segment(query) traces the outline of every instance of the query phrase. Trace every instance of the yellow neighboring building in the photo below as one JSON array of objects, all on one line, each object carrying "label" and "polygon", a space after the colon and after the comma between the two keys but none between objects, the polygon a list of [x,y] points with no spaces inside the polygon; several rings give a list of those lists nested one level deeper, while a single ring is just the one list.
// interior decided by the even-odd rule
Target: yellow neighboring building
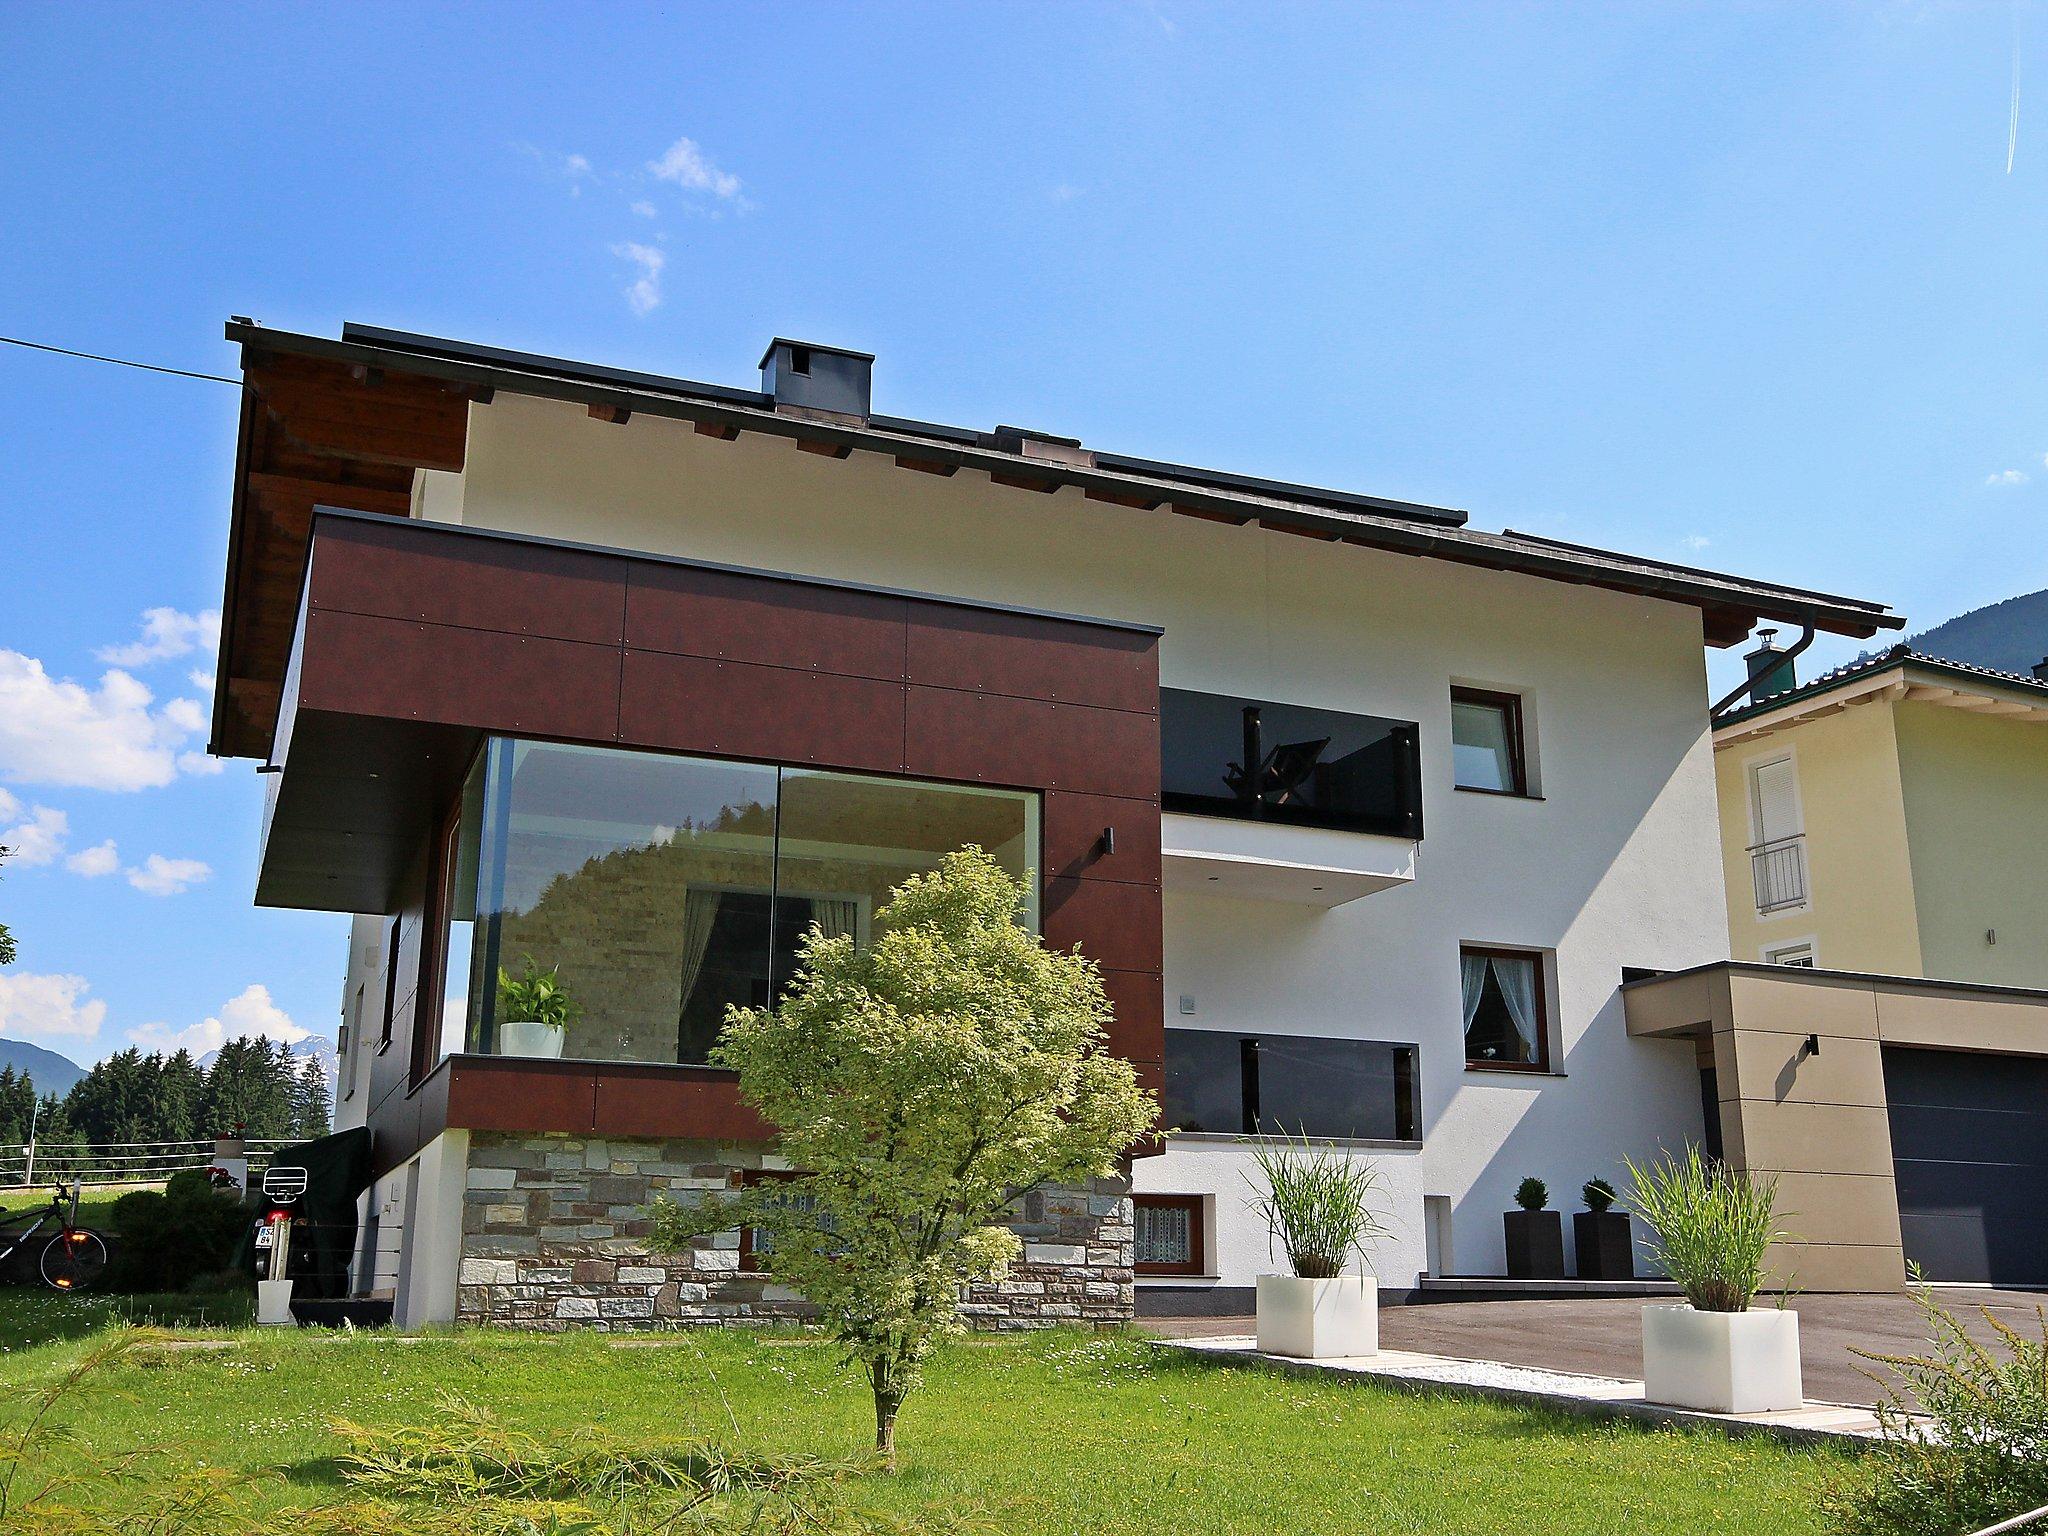
[{"label": "yellow neighboring building", "polygon": [[2048,682],[1914,654],[1904,646],[1793,688],[1768,645],[1751,657],[1752,675],[1780,687],[1716,721],[1714,747],[1732,956],[1736,959],[2017,987],[2048,988]]},{"label": "yellow neighboring building", "polygon": [[1931,1280],[2048,1288],[2048,677],[1999,673],[1897,649],[1799,686],[1768,635],[1750,659],[1750,702],[1716,719],[1714,737],[1732,959],[1685,971],[1632,978],[1623,987],[1630,1035],[1692,1041],[1700,1074],[1707,1149],[1733,1166],[1777,1181],[1786,1228],[1799,1236],[1775,1253],[1780,1275],[1811,1291],[1896,1288],[1914,1265]]}]

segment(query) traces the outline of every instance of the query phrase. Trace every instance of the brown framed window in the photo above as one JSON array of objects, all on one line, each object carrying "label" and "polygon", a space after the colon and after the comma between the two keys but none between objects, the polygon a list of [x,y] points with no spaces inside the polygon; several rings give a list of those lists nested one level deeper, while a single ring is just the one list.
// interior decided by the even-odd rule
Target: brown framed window
[{"label": "brown framed window", "polygon": [[1537,1071],[1549,1071],[1547,1002],[1543,960],[1537,953],[1466,945],[1460,949],[1461,995],[1467,1067]]},{"label": "brown framed window", "polygon": [[1454,787],[1472,792],[1519,796],[1529,795],[1521,699],[1518,695],[1458,687],[1451,690]]},{"label": "brown framed window", "polygon": [[[742,1227],[740,1232],[738,1265],[741,1272],[759,1274],[767,1271],[766,1257],[773,1249],[768,1233],[752,1227]],[[747,1169],[736,1172],[735,1181],[742,1188],[789,1182],[799,1177],[798,1172],[791,1170]],[[808,1197],[792,1196],[800,1202],[808,1205]]]},{"label": "brown framed window", "polygon": [[1134,1220],[1133,1272],[1142,1275],[1207,1275],[1204,1239],[1203,1198],[1191,1195],[1134,1194]]}]

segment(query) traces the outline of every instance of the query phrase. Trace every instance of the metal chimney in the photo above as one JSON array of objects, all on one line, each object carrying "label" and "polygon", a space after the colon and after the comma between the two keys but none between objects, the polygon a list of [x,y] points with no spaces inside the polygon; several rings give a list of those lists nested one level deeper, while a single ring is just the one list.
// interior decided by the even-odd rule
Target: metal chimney
[{"label": "metal chimney", "polygon": [[873,354],[779,338],[770,343],[760,362],[762,391],[771,397],[778,409],[788,407],[800,412],[818,412],[862,422],[870,415]]},{"label": "metal chimney", "polygon": [[1745,657],[1751,699],[1758,704],[1797,687],[1795,663],[1791,656],[1775,645],[1776,629],[1766,628],[1759,631],[1759,646]]}]

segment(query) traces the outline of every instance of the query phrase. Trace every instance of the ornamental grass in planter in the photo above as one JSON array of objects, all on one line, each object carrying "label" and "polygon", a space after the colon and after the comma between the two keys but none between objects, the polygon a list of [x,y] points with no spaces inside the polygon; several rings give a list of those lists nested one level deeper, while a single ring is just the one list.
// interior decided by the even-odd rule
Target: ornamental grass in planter
[{"label": "ornamental grass in planter", "polygon": [[1771,1244],[1788,1236],[1777,1225],[1775,1178],[1751,1178],[1703,1155],[1691,1145],[1682,1160],[1668,1157],[1646,1168],[1629,1161],[1631,1207],[1655,1232],[1651,1253],[1684,1293],[1686,1304],[1649,1306],[1643,1310],[1644,1379],[1646,1400],[1725,1414],[1797,1409],[1803,1400],[1796,1312],[1752,1306],[1763,1279],[1763,1258]]},{"label": "ornamental grass in planter", "polygon": [[[1267,1222],[1270,1243],[1286,1254],[1292,1273],[1259,1276],[1256,1283],[1258,1348],[1263,1352],[1306,1358],[1350,1357],[1377,1353],[1377,1280],[1370,1273],[1370,1245],[1391,1235],[1373,1204],[1381,1177],[1374,1163],[1302,1137],[1254,1144],[1263,1192],[1253,1207]],[[1355,1257],[1364,1273],[1344,1274],[1345,1265]]]}]

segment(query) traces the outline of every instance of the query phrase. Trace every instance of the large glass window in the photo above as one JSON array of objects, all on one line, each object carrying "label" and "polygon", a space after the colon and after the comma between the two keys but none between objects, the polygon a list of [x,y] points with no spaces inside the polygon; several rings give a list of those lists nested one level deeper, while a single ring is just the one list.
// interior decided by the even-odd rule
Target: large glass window
[{"label": "large glass window", "polygon": [[1181,1131],[1410,1141],[1417,1139],[1416,1047],[1409,1044],[1324,1037],[1170,1028],[1165,1032],[1165,1122]]},{"label": "large glass window", "polygon": [[[770,1004],[796,973],[798,940],[812,926],[867,942],[875,913],[896,885],[968,843],[979,844],[1031,887],[1036,925],[1037,799],[1032,794],[589,747],[502,740],[491,742],[472,787],[480,830],[466,864],[476,917],[470,964],[448,972],[448,1048],[511,1055],[674,1063],[704,1062],[730,1007]],[[464,921],[462,897],[449,901],[455,927]]]}]

